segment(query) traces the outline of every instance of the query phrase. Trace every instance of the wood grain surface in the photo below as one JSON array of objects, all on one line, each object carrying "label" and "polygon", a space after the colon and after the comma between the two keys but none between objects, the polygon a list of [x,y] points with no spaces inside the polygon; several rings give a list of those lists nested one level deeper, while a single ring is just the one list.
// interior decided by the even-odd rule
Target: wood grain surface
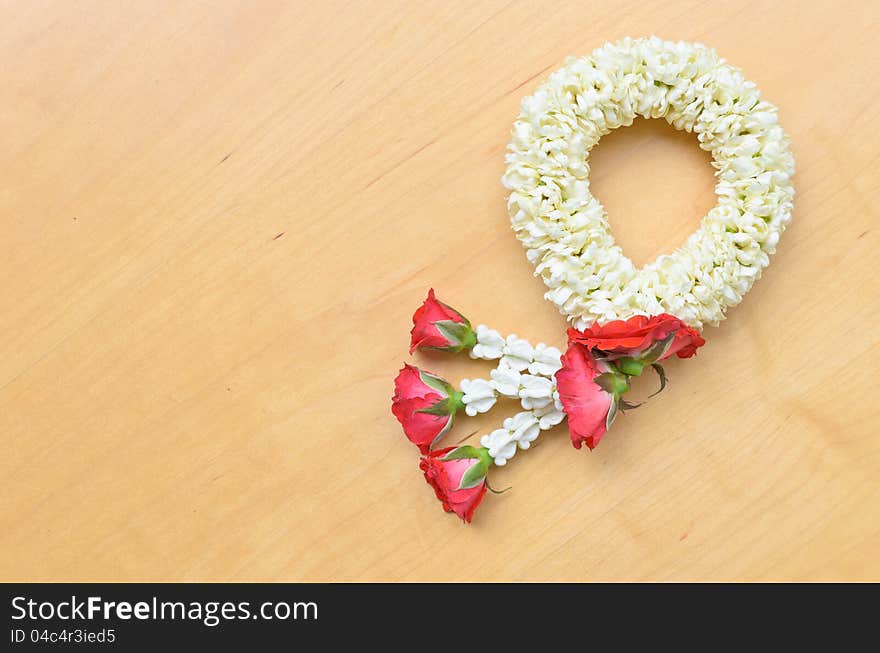
[{"label": "wood grain surface", "polygon": [[[0,580],[880,580],[880,416],[877,378],[880,312],[877,114],[880,8],[876,2],[364,2],[34,2],[4,2],[0,11],[0,243],[0,478]],[[565,323],[549,302],[508,225],[501,178],[504,151],[519,102],[570,55],[586,54],[607,40],[652,34],[707,43],[743,70],[779,108],[797,160],[795,213],[769,271],[720,328],[709,328],[699,357],[670,364],[668,392],[620,420],[595,452],[573,450],[561,426],[492,477],[508,493],[487,498],[469,527],[443,512],[417,470],[417,454],[390,413],[391,380],[405,360],[455,380],[487,374],[490,365],[453,357],[407,355],[410,317],[429,287],[476,322],[562,347]],[[714,203],[712,168],[693,138],[657,121],[641,121],[602,140],[593,153],[593,186],[625,251],[641,264],[679,245]],[[450,441],[491,428],[515,408],[508,405],[478,419],[459,421]]]}]

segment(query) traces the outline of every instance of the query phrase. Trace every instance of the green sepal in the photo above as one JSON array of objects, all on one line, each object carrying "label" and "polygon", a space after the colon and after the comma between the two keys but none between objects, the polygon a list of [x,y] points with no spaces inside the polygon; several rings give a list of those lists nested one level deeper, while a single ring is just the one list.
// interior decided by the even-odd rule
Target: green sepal
[{"label": "green sepal", "polygon": [[454,424],[454,414],[450,414],[447,423],[435,437],[431,443],[431,448],[432,448],[445,437],[446,434],[450,432]]},{"label": "green sepal", "polygon": [[469,468],[462,477],[458,490],[469,489],[478,485],[486,479],[488,469],[482,462],[478,462]]},{"label": "green sepal", "polygon": [[643,405],[644,402],[632,403],[627,401],[621,397],[618,399],[619,409],[622,411],[635,409]]},{"label": "green sepal", "polygon": [[460,481],[459,490],[472,488],[478,485],[486,478],[492,459],[488,452],[488,449],[484,447],[477,448],[470,445],[464,445],[454,449],[441,459],[445,461],[460,459],[472,459],[476,462],[465,472]]},{"label": "green sepal", "polygon": [[617,397],[629,389],[629,384],[626,376],[618,372],[609,371],[595,377],[593,381],[601,387],[604,391]]},{"label": "green sepal", "polygon": [[459,352],[465,349],[471,349],[476,343],[476,334],[468,321],[458,322],[451,320],[440,320],[433,323],[434,325],[446,339],[455,344],[443,347],[436,347],[430,348],[437,350],[455,353]]},{"label": "green sepal", "polygon": [[655,392],[649,396],[649,398],[654,396],[658,394],[664,390],[667,384],[668,380],[663,367],[658,363],[652,363],[651,366],[656,372],[658,374],[660,381],[660,388]]},{"label": "green sepal", "polygon": [[463,405],[462,399],[464,393],[453,390],[449,396],[441,400],[429,407],[420,409],[414,412],[429,414],[437,416],[453,416]]},{"label": "green sepal", "polygon": [[499,495],[504,493],[513,488],[509,486],[502,490],[497,490],[492,487],[489,483],[488,478],[485,478],[485,484],[487,489],[494,494]]},{"label": "green sepal", "polygon": [[675,337],[676,332],[673,332],[663,339],[664,340],[657,341],[642,354],[638,359],[643,365],[652,364],[665,354]]},{"label": "green sepal", "polygon": [[630,357],[626,357],[616,360],[616,365],[620,371],[629,376],[639,376],[642,374],[645,364],[634,358]]},{"label": "green sepal", "polygon": [[477,448],[470,445],[464,445],[456,448],[441,459],[445,461],[470,458],[471,459],[480,460],[481,458]]},{"label": "green sepal", "polygon": [[454,387],[444,379],[423,370],[419,370],[421,380],[428,386],[442,393],[447,396],[451,396],[456,392]]},{"label": "green sepal", "polygon": [[618,413],[618,397],[614,396],[608,413],[606,417],[606,431],[609,430],[612,424]]}]

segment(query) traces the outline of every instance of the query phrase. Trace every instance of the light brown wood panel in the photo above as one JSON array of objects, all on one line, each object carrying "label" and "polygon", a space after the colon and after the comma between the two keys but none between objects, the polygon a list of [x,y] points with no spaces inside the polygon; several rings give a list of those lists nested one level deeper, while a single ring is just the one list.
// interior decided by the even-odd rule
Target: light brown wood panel
[{"label": "light brown wood panel", "polygon": [[[880,445],[877,373],[880,313],[878,213],[877,41],[880,7],[874,2],[375,2],[6,2],[0,10],[0,280],[0,517],[0,580],[880,580]],[[650,34],[707,43],[741,68],[778,107],[797,159],[795,216],[765,277],[720,328],[709,328],[699,357],[670,364],[668,392],[620,420],[595,452],[575,451],[559,427],[492,478],[511,492],[487,498],[470,527],[443,513],[417,469],[417,453],[389,412],[393,376],[411,359],[453,380],[487,371],[487,363],[407,354],[409,318],[429,286],[475,321],[561,346],[566,323],[550,304],[509,228],[501,179],[504,151],[519,102],[570,55],[586,54],[607,40]],[[679,244],[713,203],[712,168],[692,137],[646,120],[606,137],[593,154],[593,184],[625,249],[640,263]],[[500,420],[496,412],[456,425],[455,439]]]}]

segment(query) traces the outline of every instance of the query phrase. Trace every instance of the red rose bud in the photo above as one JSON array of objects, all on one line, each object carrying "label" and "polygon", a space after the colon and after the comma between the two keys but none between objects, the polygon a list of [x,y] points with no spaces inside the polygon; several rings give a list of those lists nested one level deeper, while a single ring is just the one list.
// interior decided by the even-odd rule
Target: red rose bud
[{"label": "red rose bud", "polygon": [[482,447],[463,446],[455,448],[451,447],[430,452],[421,458],[420,465],[426,480],[433,488],[437,497],[441,501],[446,512],[453,512],[466,522],[470,522],[476,509],[482,500],[487,490],[486,477],[491,461],[487,448]]},{"label": "red rose bud", "polygon": [[592,450],[604,435],[616,416],[619,396],[628,389],[627,378],[622,374],[615,373],[609,364],[594,359],[586,346],[571,341],[566,352],[561,358],[562,368],[555,374],[560,400],[567,417],[572,444],[579,450],[584,443]]},{"label": "red rose bud", "polygon": [[441,378],[413,366],[404,365],[395,380],[395,393],[392,399],[392,412],[400,422],[407,437],[420,448],[422,453],[426,453],[430,447],[451,429],[455,412],[462,407],[462,393],[457,391],[447,382]]},{"label": "red rose bud", "polygon": [[413,315],[413,328],[411,332],[410,354],[417,349],[429,349],[456,353],[466,349],[470,349],[476,344],[476,334],[469,321],[456,310],[436,299],[432,288],[426,299]]},{"label": "red rose bud", "polygon": [[684,359],[695,354],[697,349],[705,342],[698,332],[676,317],[668,314],[661,314],[654,316],[635,316],[624,321],[620,320],[611,322],[601,326],[595,325],[583,331],[568,329],[569,341],[583,345],[591,351],[598,350],[606,360],[631,359],[642,365],[634,365],[628,361],[629,371],[624,370],[628,374],[637,376],[644,365],[668,358],[674,354]]}]

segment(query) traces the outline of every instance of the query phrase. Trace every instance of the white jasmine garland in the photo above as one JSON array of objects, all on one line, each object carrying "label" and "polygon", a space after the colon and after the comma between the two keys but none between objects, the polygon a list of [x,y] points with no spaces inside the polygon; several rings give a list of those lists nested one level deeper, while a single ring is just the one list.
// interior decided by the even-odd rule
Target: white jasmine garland
[{"label": "white jasmine garland", "polygon": [[498,359],[499,363],[490,373],[491,379],[463,379],[460,385],[465,412],[471,416],[489,411],[500,397],[519,399],[523,411],[504,421],[502,427],[481,437],[481,445],[487,448],[495,464],[502,467],[520,449],[528,449],[541,432],[561,423],[565,417],[556,387],[555,374],[561,366],[559,350],[543,343],[533,346],[525,340],[513,335],[506,338],[481,324],[477,329],[477,347],[483,346],[479,357]]},{"label": "white jasmine garland", "polygon": [[528,449],[541,432],[560,423],[566,417],[557,399],[556,404],[549,404],[542,409],[521,412],[505,420],[502,427],[482,437],[480,441],[481,445],[487,449],[495,465],[500,466],[506,465],[507,461],[515,455],[517,449]]},{"label": "white jasmine garland", "polygon": [[522,375],[518,395],[521,401],[521,405],[527,410],[539,408],[543,408],[553,400],[553,395],[556,390],[555,384],[552,380],[545,377],[529,375]]},{"label": "white jasmine garland", "polygon": [[475,334],[476,342],[474,346],[469,352],[469,356],[474,359],[493,360],[501,358],[504,353],[504,349],[506,342],[499,332],[489,328],[485,325],[481,324],[477,326]]},{"label": "white jasmine garland", "polygon": [[480,441],[481,445],[489,450],[489,454],[493,459],[495,465],[504,466],[509,459],[515,455],[518,446],[524,449],[529,448],[540,432],[539,419],[530,411],[525,411],[505,420],[502,427],[482,437]]},{"label": "white jasmine garland", "polygon": [[561,366],[561,351],[554,347],[546,345],[543,343],[538,343],[535,347],[533,352],[532,359],[527,369],[531,374],[536,375],[544,376],[552,378]]},{"label": "white jasmine garland", "polygon": [[[663,41],[655,37],[605,44],[587,57],[570,59],[531,96],[524,99],[512,132],[503,184],[511,191],[508,202],[512,226],[548,289],[545,296],[580,329],[638,315],[672,314],[696,328],[723,321],[726,309],[737,304],[760,276],[792,215],[794,162],[785,133],[777,123],[777,111],[738,70],[704,45]],[[696,133],[700,147],[712,153],[716,169],[718,202],[683,246],[638,270],[614,242],[603,206],[590,194],[588,153],[601,137],[617,127],[630,125],[636,117],[662,118],[677,129]],[[496,332],[478,332],[473,357],[523,359],[523,348],[517,341],[500,343]]]},{"label": "white jasmine garland", "polygon": [[553,400],[556,389],[555,380],[549,377],[524,374],[502,363],[490,373],[491,379],[462,379],[460,386],[462,394],[461,400],[467,415],[472,416],[486,412],[492,408],[499,397],[519,399],[523,408],[527,410],[544,407]]},{"label": "white jasmine garland", "polygon": [[480,379],[471,380],[469,379],[462,379],[460,386],[463,393],[461,400],[465,407],[466,414],[470,416],[474,416],[478,414],[487,412],[495,403],[497,399],[496,391],[491,381]]},{"label": "white jasmine garland", "polygon": [[476,343],[469,353],[470,358],[488,360],[500,360],[499,367],[505,366],[518,371],[528,370],[531,374],[552,377],[560,366],[561,350],[540,342],[534,347],[527,341],[512,334],[505,338],[497,331],[481,324],[476,327]]}]

